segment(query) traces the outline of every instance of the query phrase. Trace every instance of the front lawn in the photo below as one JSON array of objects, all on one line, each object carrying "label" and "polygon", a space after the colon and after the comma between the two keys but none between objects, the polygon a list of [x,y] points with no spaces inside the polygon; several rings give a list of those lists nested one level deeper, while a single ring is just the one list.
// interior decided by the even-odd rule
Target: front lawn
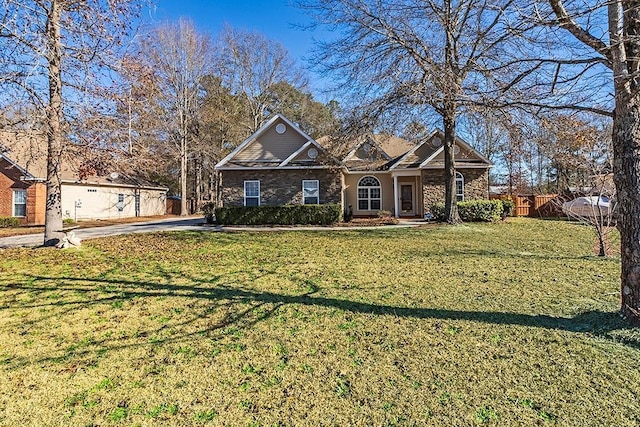
[{"label": "front lawn", "polygon": [[124,236],[87,241],[80,250],[26,249],[0,250],[0,425],[177,425],[290,426],[483,425],[638,426],[640,422],[640,331],[628,328],[616,315],[619,301],[619,260],[592,257],[593,236],[589,228],[570,222],[513,219],[506,223],[380,230],[352,229],[322,232],[190,232]]}]

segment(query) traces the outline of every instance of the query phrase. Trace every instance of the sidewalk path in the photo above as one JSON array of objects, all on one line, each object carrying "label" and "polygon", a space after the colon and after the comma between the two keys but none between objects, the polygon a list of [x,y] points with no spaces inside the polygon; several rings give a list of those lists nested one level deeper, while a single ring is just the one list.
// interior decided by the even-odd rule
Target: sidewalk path
[{"label": "sidewalk path", "polygon": [[[202,231],[206,232],[245,231],[253,232],[276,231],[325,231],[329,230],[342,231],[360,231],[376,229],[383,229],[415,227],[426,223],[420,220],[401,220],[399,224],[394,225],[353,227],[299,226],[294,227],[276,226],[223,226],[205,225],[203,217],[173,218],[162,219],[144,222],[120,224],[108,226],[79,229],[74,232],[82,240],[126,234],[145,233],[168,231]],[[0,238],[0,248],[25,247],[39,246],[43,244],[44,234],[35,234],[15,236]]]}]

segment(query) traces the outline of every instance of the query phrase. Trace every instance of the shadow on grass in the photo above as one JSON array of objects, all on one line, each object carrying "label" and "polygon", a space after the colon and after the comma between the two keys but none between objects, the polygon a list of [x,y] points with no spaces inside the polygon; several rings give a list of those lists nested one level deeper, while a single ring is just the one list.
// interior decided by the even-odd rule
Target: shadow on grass
[{"label": "shadow on grass", "polygon": [[[292,304],[332,308],[357,313],[421,319],[460,320],[500,325],[515,325],[590,334],[597,337],[611,339],[635,348],[640,348],[640,332],[621,319],[617,312],[588,311],[571,318],[505,312],[452,310],[433,308],[415,308],[367,303],[317,296],[318,288],[308,281],[302,279],[300,284],[307,292],[300,295],[291,295],[268,292],[260,292],[219,284],[221,277],[214,277],[206,280],[190,278],[196,286],[168,284],[100,278],[60,277],[30,276],[29,284],[11,284],[8,288],[26,290],[32,292],[69,291],[76,293],[101,291],[115,294],[99,298],[77,301],[56,301],[18,307],[14,305],[1,307],[0,309],[55,306],[59,307],[69,305],[69,312],[79,306],[110,302],[133,298],[170,297],[206,300],[213,304],[213,308],[228,307],[232,312],[221,322],[204,331],[200,330],[189,335],[199,334],[224,327],[240,321],[260,307],[270,303],[271,308],[242,326],[247,327],[272,315],[280,306]],[[36,284],[40,281],[65,281],[92,286],[86,287],[62,286],[40,287]],[[234,311],[231,306],[238,303],[249,305],[247,309]],[[181,324],[191,323],[207,315],[203,314]],[[171,280],[171,274],[162,274],[165,279]]]}]

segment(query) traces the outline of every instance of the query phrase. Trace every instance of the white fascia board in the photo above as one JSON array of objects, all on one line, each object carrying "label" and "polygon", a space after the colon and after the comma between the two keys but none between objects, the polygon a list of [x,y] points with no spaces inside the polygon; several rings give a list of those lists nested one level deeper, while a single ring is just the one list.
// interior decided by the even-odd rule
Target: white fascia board
[{"label": "white fascia board", "polygon": [[38,179],[30,173],[11,159],[4,154],[0,154],[0,158],[2,158],[6,160],[12,167],[14,167],[20,171],[22,175],[24,175],[26,179],[31,180]]},{"label": "white fascia board", "polygon": [[[488,159],[459,136],[455,136],[454,145],[459,145],[464,148],[476,155],[477,157],[488,165],[493,166],[493,163]],[[433,161],[433,155],[420,164],[420,168],[425,168],[428,162]],[[433,134],[439,134],[444,141],[444,133],[440,130],[436,130],[427,140],[433,137]],[[444,142],[443,140],[443,145],[440,149],[444,150]],[[435,153],[434,154],[438,153],[438,151]]]},{"label": "white fascia board", "polygon": [[126,184],[109,183],[99,182],[83,181],[65,180],[61,180],[61,184],[67,185],[80,186],[108,187],[119,188],[130,188],[147,190],[168,191],[168,187],[160,187],[140,185]]},{"label": "white fascia board", "polygon": [[255,132],[246,139],[239,145],[228,155],[219,162],[218,162],[214,168],[215,169],[225,164],[252,143],[256,141],[258,137],[264,133],[280,116],[276,114],[269,120],[264,124]]},{"label": "white fascia board", "polygon": [[441,153],[444,151],[444,146],[441,146],[430,156],[421,163],[418,167],[419,169],[421,168],[425,168],[428,163],[430,162]]},{"label": "white fascia board", "polygon": [[309,140],[304,144],[297,150],[288,157],[278,165],[279,168],[285,166],[292,160],[302,153],[302,152],[313,144],[311,140]]},{"label": "white fascia board", "polygon": [[457,137],[456,138],[456,143],[458,143],[463,147],[470,151],[480,158],[480,159],[488,164],[493,166],[493,163],[487,158],[474,148],[461,138]]},{"label": "white fascia board", "polygon": [[419,148],[427,142],[431,137],[430,135],[430,137],[424,140],[424,141],[417,145],[406,153],[392,165],[388,170],[392,170],[396,169],[399,164],[403,162],[405,158],[411,155]]},{"label": "white fascia board", "polygon": [[365,143],[368,143],[374,147],[379,154],[380,152],[387,161],[393,159],[383,150],[379,146],[371,136],[368,135],[352,149],[343,160],[343,162],[348,160],[355,155],[356,151]]},{"label": "white fascia board", "polygon": [[273,119],[279,118],[281,119],[291,127],[308,141],[313,141],[315,142],[313,138],[312,138],[304,132],[296,125],[284,116],[280,114],[276,114]]},{"label": "white fascia board", "polygon": [[347,154],[343,160],[343,162],[348,161],[362,145],[366,142],[366,138],[361,141],[362,142],[357,143],[351,151]]},{"label": "white fascia board", "polygon": [[380,175],[385,174],[387,175],[391,173],[387,170],[383,171],[370,171],[372,170],[364,171],[355,171],[347,170],[346,173],[352,175]]},{"label": "white fascia board", "polygon": [[[456,170],[461,169],[488,169],[493,167],[495,165],[474,165],[456,164],[455,168]],[[420,169],[444,169],[444,163],[441,164],[431,165],[426,166]]]},{"label": "white fascia board", "polygon": [[325,166],[278,166],[264,167],[258,168],[251,166],[230,166],[217,168],[217,170],[223,171],[240,170],[251,170],[255,171],[256,169],[263,170],[279,170],[277,169],[286,170],[291,170],[322,169],[328,169],[337,168],[340,166],[333,166],[327,165]]},{"label": "white fascia board", "polygon": [[391,172],[392,177],[393,176],[420,176],[421,174],[419,169],[397,169]]}]

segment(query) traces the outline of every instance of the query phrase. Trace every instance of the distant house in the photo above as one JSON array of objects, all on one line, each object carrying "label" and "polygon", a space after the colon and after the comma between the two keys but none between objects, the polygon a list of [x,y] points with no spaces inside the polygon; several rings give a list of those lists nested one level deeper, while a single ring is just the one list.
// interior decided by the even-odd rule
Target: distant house
[{"label": "distant house", "polygon": [[[70,218],[75,220],[92,219],[108,219],[141,216],[164,215],[166,208],[166,198],[167,188],[155,185],[130,177],[125,177],[115,173],[104,176],[94,174],[80,173],[81,163],[70,157],[64,159],[62,170],[62,179],[61,198],[63,218]],[[0,136],[0,216],[21,218],[22,223],[30,225],[44,224],[46,199],[46,146],[44,136],[40,134],[23,132],[2,132]]]},{"label": "distant house", "polygon": [[[417,145],[399,138],[379,135],[362,137],[341,160],[330,155],[328,141],[319,142],[308,136],[284,116],[276,115],[216,165],[219,176],[218,206],[244,206],[339,203],[344,207],[351,206],[355,216],[372,216],[382,210],[391,211],[395,216],[422,217],[434,203],[444,200],[444,172],[443,133],[437,130]],[[456,182],[456,196],[458,200],[488,199],[488,171],[492,163],[460,138],[455,140]]]}]

